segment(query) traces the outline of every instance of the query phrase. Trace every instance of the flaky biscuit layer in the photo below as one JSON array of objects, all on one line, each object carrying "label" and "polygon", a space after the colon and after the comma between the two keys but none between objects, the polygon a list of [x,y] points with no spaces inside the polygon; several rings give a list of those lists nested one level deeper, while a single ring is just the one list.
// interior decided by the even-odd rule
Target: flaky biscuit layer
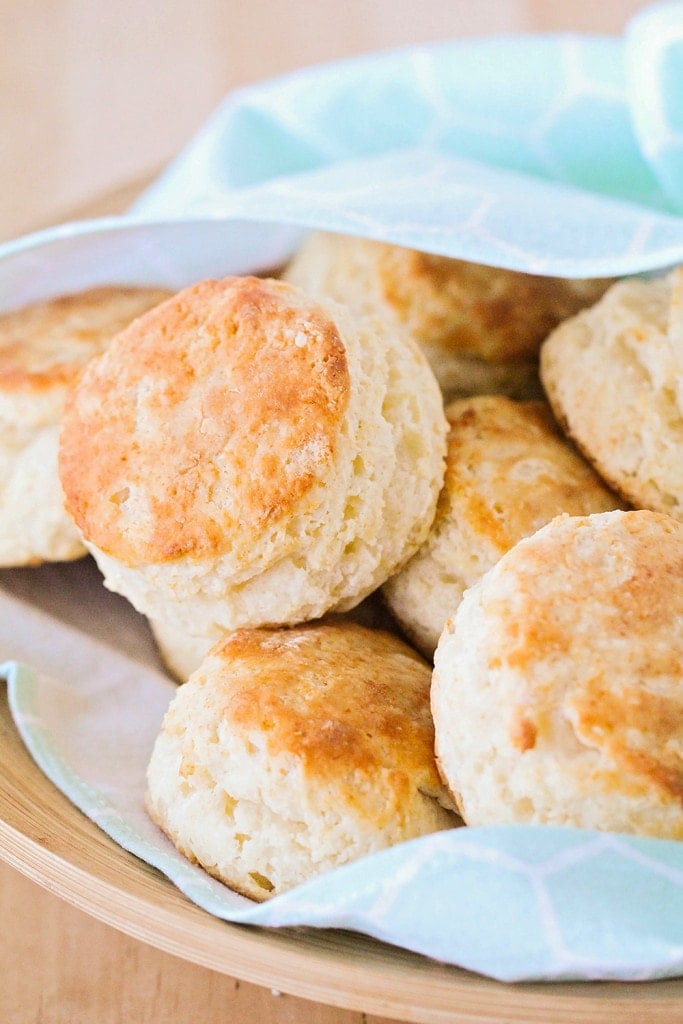
[{"label": "flaky biscuit layer", "polygon": [[60,448],[60,472],[68,507],[112,589],[121,592],[165,631],[205,638],[207,647],[225,630],[247,625],[293,623],[354,606],[418,548],[431,524],[443,475],[446,424],[437,383],[417,346],[377,331],[371,321],[353,318],[343,306],[310,300],[301,290],[279,281],[235,277],[192,285],[119,334],[114,345],[84,371],[67,407]]},{"label": "flaky biscuit layer", "polygon": [[444,483],[428,538],[406,566],[383,586],[384,597],[399,622],[426,656],[432,656],[446,619],[454,615],[465,589],[475,583],[516,541],[530,535],[561,512],[580,515],[618,508],[620,503],[570,443],[562,436],[546,403],[538,401],[516,402],[502,395],[476,396],[451,403],[446,410],[450,426]]},{"label": "flaky biscuit layer", "polygon": [[406,645],[392,635],[353,624],[335,624],[280,630],[241,630],[217,644],[188,682],[181,686],[168,711],[149,764],[147,805],[152,816],[183,853],[232,887],[261,901],[317,874],[400,841],[457,824],[434,762],[432,721],[429,709],[430,668]]},{"label": "flaky biscuit layer", "polygon": [[577,826],[679,839],[683,837],[683,526],[668,515],[647,511],[612,511],[585,517],[561,516],[510,550],[464,597],[454,618],[448,623],[437,648],[431,698],[439,766],[467,822],[472,825],[513,822]]},{"label": "flaky biscuit layer", "polygon": [[117,331],[171,293],[162,289],[119,286],[104,286],[39,302],[0,315],[0,475],[3,482],[0,492],[0,565],[11,566],[72,559],[83,556],[86,550],[71,517],[66,514],[57,469],[58,437],[67,388],[90,358],[103,350]]},{"label": "flaky biscuit layer", "polygon": [[679,268],[665,277],[647,280],[635,278],[616,283],[595,306],[566,321],[551,334],[541,351],[541,373],[543,384],[558,421],[606,481],[633,506],[663,511],[683,520],[683,462],[680,457],[683,435],[683,271]]},{"label": "flaky biscuit layer", "polygon": [[425,253],[374,240],[314,231],[304,242],[283,275],[313,294],[331,297],[365,314],[378,315],[416,340],[428,357],[447,401],[459,395],[494,392],[529,398],[538,394],[537,361],[539,346],[551,329],[568,316],[597,300],[609,283],[604,280],[572,280],[526,274]]}]

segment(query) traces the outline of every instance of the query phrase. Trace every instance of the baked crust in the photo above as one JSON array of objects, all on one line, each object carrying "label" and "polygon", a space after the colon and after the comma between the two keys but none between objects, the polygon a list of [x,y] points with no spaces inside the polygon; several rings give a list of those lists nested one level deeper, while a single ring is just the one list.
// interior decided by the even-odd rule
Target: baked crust
[{"label": "baked crust", "polygon": [[344,348],[335,326],[316,305],[299,306],[281,283],[250,277],[199,282],[179,293],[121,333],[107,353],[88,368],[67,407],[60,452],[60,472],[69,511],[87,540],[127,565],[222,554],[227,546],[247,548],[255,535],[286,517],[331,463],[348,401],[349,377]]},{"label": "baked crust", "polygon": [[383,594],[402,627],[426,656],[432,657],[446,619],[454,614],[466,588],[474,584],[515,543],[531,534],[562,512],[581,515],[617,509],[623,504],[562,435],[545,401],[516,402],[502,395],[476,396],[452,402],[446,409],[449,428],[445,478],[432,527],[425,543],[407,565],[384,585]]},{"label": "baked crust", "polygon": [[68,384],[90,358],[103,350],[115,334],[130,324],[132,320],[171,295],[166,289],[148,287],[112,286],[97,287],[35,303],[0,315],[0,392],[38,391]]},{"label": "baked crust", "polygon": [[584,517],[560,516],[509,551],[465,596],[453,620],[447,624],[436,653],[432,697],[438,762],[468,824],[518,822],[569,825],[681,839],[683,830],[683,526],[667,515],[645,510],[607,512]]},{"label": "baked crust", "polygon": [[57,467],[58,437],[67,393],[88,360],[101,352],[130,321],[170,295],[164,288],[113,286],[100,287],[39,302],[0,315],[0,516],[0,566],[17,566],[52,561],[65,561],[81,557],[87,552],[79,532],[65,509]]},{"label": "baked crust", "polygon": [[165,717],[149,763],[147,803],[150,814],[183,854],[235,889],[261,901],[323,872],[398,842],[460,824],[436,769],[429,699],[431,669],[411,648],[393,635],[351,623],[336,623],[281,630],[240,630],[214,646],[195,673],[180,687]]}]

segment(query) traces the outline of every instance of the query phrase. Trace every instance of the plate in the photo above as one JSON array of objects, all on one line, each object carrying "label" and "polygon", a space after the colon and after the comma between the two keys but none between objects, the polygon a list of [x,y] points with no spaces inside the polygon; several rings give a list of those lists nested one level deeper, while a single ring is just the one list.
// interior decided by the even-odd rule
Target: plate
[{"label": "plate", "polygon": [[[262,929],[225,923],[198,908],[157,870],[123,850],[76,808],[42,773],[26,750],[13,724],[4,689],[0,686],[0,858],[32,880],[84,912],[134,938],[191,963],[243,980],[331,1006],[424,1024],[672,1024],[683,1005],[683,979],[641,983],[611,982],[507,985],[387,945],[360,934],[326,929]],[[113,620],[124,631],[127,651],[143,658],[151,655],[145,623],[123,600],[101,590],[96,602],[78,600],[84,576],[93,576],[87,559],[75,573],[73,565],[0,571],[0,586],[87,632],[115,643],[123,636],[110,634]],[[124,189],[87,209],[89,215],[118,212],[121,195],[128,201],[135,189]]]},{"label": "plate", "polygon": [[615,983],[508,986],[431,961],[355,934],[326,930],[265,930],[227,924],[198,909],[159,873],[117,846],[53,787],[31,760],[16,732],[3,693],[0,705],[0,857],[32,880],[87,913],[137,939],[196,964],[243,980],[331,1005],[428,1024],[446,1021],[485,1024],[589,1024],[643,1021],[672,1024],[683,1000],[683,981],[634,984]]},{"label": "plate", "polygon": [[[18,735],[3,690],[0,702],[0,857],[34,881],[89,914],[135,938],[192,963],[247,981],[330,1005],[425,1024],[447,1021],[466,1024],[624,1024],[629,1021],[672,1023],[683,1000],[683,980],[642,983],[502,984],[353,933],[327,929],[265,929],[228,924],[199,909],[160,873],[115,844],[60,793],[34,763]],[[121,599],[96,586],[99,577],[88,558],[77,564],[1,571],[0,586],[74,627],[95,632],[144,660],[153,656],[145,621]]]}]

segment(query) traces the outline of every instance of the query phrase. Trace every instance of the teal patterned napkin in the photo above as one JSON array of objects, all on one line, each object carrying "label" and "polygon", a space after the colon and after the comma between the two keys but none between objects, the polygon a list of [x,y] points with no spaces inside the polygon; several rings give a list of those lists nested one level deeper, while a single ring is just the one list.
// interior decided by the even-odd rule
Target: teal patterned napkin
[{"label": "teal patterned napkin", "polygon": [[184,152],[136,204],[133,212],[146,218],[222,216],[274,221],[377,237],[435,252],[533,272],[580,276],[629,273],[658,268],[683,258],[683,3],[648,7],[630,23],[624,39],[570,35],[491,38],[415,48],[315,68],[232,93]]},{"label": "teal patterned napkin", "polygon": [[[592,979],[646,980],[683,974],[683,844],[574,829],[519,826],[458,828],[407,842],[330,872],[260,905],[236,894],[182,857],[149,819],[144,808],[145,771],[155,737],[176,687],[139,656],[132,658],[42,613],[0,590],[0,649],[17,659],[0,666],[0,679],[7,678],[11,713],[29,752],[50,780],[116,842],[162,872],[197,905],[223,920],[270,927],[299,926],[346,928],[505,981]],[[107,613],[103,594],[90,603],[100,616]]]},{"label": "teal patterned napkin", "polygon": [[[305,230],[320,228],[381,238],[421,249],[513,269],[568,276],[616,275],[658,270],[683,260],[683,2],[648,6],[629,23],[623,38],[590,37],[573,34],[484,38],[403,49],[307,69],[232,92],[187,147],[124,217],[66,225],[0,245],[0,258],[31,252],[40,260],[43,246],[80,238],[87,250],[101,235],[144,224],[148,230],[136,253],[155,247],[170,225],[184,223],[176,232],[178,249],[210,220],[261,228],[264,242],[290,226],[290,252]],[[6,304],[0,279],[0,309]]]},{"label": "teal patterned napkin", "polygon": [[[651,271],[683,260],[683,3],[647,7],[631,22],[623,39],[558,36],[485,39],[409,49],[311,69],[233,93],[168,170],[125,217],[62,226],[0,246],[0,309],[56,292],[108,281],[147,281],[181,286],[201,276],[268,268],[286,258],[306,230],[318,227],[383,238],[422,249],[522,270],[583,276]],[[569,829],[517,827],[458,829],[413,841],[347,866],[260,906],[232,893],[184,860],[147,819],[142,802],[145,766],[173,686],[138,659],[129,658],[0,591],[0,641],[13,716],[29,751],[53,783],[121,845],[162,870],[197,904],[223,919],[270,926],[346,927],[501,980],[613,979],[636,980],[683,975],[683,844]]]}]

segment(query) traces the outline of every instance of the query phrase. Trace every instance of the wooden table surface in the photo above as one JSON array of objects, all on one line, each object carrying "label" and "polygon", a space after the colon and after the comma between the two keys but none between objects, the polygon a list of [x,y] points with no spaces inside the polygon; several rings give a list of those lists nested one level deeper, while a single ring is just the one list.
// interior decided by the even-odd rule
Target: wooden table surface
[{"label": "wooden table surface", "polygon": [[[184,0],[169,6],[158,0],[130,0],[105,6],[85,0],[5,0],[0,9],[0,113],[4,130],[0,158],[0,240],[69,216],[77,209],[89,214],[119,209],[136,186],[115,190],[118,183],[145,177],[174,154],[230,88],[306,64],[409,43],[489,33],[540,30],[620,31],[630,14],[646,5],[630,0],[528,0],[411,0],[397,5],[394,0],[349,0],[344,4],[256,1],[249,5],[213,0]],[[294,1024],[390,1024],[389,1019],[326,1006],[239,981],[166,954],[95,920],[0,861],[0,950],[3,965],[0,989],[1,1024],[227,1024]],[[115,189],[107,200],[92,198]]]}]

